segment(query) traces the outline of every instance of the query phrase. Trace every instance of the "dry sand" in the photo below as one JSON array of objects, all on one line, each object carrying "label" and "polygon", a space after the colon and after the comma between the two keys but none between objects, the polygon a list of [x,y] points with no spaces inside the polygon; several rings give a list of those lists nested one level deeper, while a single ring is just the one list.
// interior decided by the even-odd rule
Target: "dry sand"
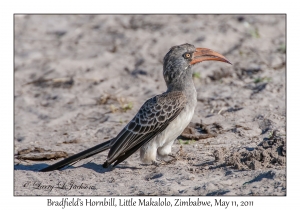
[{"label": "dry sand", "polygon": [[[271,195],[286,195],[286,59],[285,54],[286,44],[285,15],[17,15],[15,19],[15,123],[14,150],[15,154],[14,195]],[[198,94],[198,105],[190,127],[175,143],[172,150],[177,156],[177,160],[158,167],[151,165],[141,165],[138,152],[114,169],[104,169],[102,165],[108,152],[83,160],[64,170],[43,173],[37,171],[67,156],[81,151],[114,137],[135,114],[145,100],[166,90],[162,74],[162,59],[171,46],[190,42],[197,47],[207,47],[223,54],[232,62],[232,66],[216,62],[205,62],[194,67],[194,81]]]}]

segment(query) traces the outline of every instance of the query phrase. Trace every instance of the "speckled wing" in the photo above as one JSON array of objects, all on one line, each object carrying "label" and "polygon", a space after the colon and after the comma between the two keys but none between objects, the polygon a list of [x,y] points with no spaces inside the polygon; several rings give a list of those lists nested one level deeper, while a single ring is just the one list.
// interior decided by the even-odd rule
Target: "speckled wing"
[{"label": "speckled wing", "polygon": [[137,150],[144,144],[148,142],[158,134],[164,130],[169,124],[171,122],[176,118],[186,105],[186,98],[183,93],[178,91],[173,92],[165,93],[156,96],[146,101],[135,116],[119,134],[112,142],[112,145],[108,155],[107,161],[105,162],[104,167],[106,167],[114,162],[114,166],[123,161]]}]

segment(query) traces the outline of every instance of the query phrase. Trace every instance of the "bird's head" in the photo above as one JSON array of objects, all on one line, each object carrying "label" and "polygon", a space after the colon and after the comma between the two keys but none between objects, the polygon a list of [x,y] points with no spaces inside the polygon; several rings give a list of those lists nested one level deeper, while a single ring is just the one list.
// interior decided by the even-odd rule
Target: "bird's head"
[{"label": "bird's head", "polygon": [[231,64],[224,56],[212,50],[205,48],[196,48],[190,44],[183,44],[181,45],[175,46],[171,48],[164,58],[163,71],[164,77],[167,85],[174,82],[182,80],[182,82],[187,75],[192,75],[191,70],[192,66],[203,61],[218,61],[225,62]]}]

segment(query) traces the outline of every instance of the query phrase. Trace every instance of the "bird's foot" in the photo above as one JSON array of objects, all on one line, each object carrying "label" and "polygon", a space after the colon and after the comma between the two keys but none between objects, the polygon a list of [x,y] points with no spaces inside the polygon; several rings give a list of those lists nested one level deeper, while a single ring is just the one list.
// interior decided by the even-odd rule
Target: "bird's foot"
[{"label": "bird's foot", "polygon": [[179,161],[179,156],[177,155],[171,154],[167,155],[173,159],[165,161],[164,160],[165,164],[171,164],[177,161],[178,159]]},{"label": "bird's foot", "polygon": [[171,160],[166,160],[152,161],[152,165],[156,166],[157,167],[161,166],[162,165],[166,165],[171,164],[177,161],[178,159],[177,157],[172,155],[167,155],[173,157]]},{"label": "bird's foot", "polygon": [[173,158],[171,161],[175,159],[175,160],[179,160],[179,156],[177,154],[173,155],[175,154],[168,154],[168,156]]},{"label": "bird's foot", "polygon": [[157,166],[155,167],[160,167],[158,166],[162,165],[162,162],[156,161],[152,161],[152,165]]}]

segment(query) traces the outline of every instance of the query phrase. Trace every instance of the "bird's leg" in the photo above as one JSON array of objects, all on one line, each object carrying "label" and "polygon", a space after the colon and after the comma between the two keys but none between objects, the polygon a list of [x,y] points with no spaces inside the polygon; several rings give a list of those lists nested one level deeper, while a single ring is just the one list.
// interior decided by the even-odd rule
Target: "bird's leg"
[{"label": "bird's leg", "polygon": [[182,145],[181,145],[178,151],[174,154],[172,153],[171,153],[167,155],[173,158],[172,160],[169,161],[179,160],[180,158],[178,157],[182,156],[183,150]]},{"label": "bird's leg", "polygon": [[167,161],[163,161],[167,164],[170,164],[176,162],[178,159],[179,161],[178,155],[174,154],[176,155],[172,154],[167,155],[170,157],[172,157],[172,159]]},{"label": "bird's leg", "polygon": [[167,155],[171,157],[174,158],[168,161],[164,161],[168,164],[173,163],[181,158],[179,157],[182,156],[183,152],[183,150],[182,145],[181,145],[178,151],[174,154],[170,153],[172,154],[169,154]]},{"label": "bird's leg", "polygon": [[153,165],[157,167],[159,167],[162,163],[158,161],[154,160],[152,161],[152,165]]},{"label": "bird's leg", "polygon": [[175,154],[176,155],[172,154],[168,154],[168,156],[172,157],[173,159],[177,159],[178,160],[178,158],[176,157],[179,157]]},{"label": "bird's leg", "polygon": [[[153,161],[152,164],[158,167],[158,166],[163,165],[171,164],[175,162],[180,158],[177,157],[179,156],[175,154],[175,155],[171,153],[172,154],[165,155],[163,156],[159,155],[160,158],[159,161]],[[169,160],[166,160],[167,157],[171,157],[173,159]]]},{"label": "bird's leg", "polygon": [[156,166],[157,167],[161,166],[162,165],[166,165],[172,163],[173,163],[174,159],[170,160],[167,161],[165,160],[156,161],[152,161],[152,165]]}]

